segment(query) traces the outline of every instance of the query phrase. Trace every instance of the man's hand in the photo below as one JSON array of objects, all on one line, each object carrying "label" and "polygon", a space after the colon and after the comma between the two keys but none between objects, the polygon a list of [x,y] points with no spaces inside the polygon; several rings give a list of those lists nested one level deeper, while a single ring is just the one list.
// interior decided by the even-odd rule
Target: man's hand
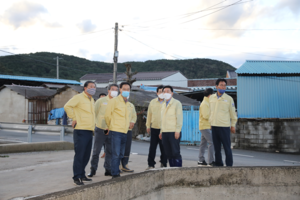
[{"label": "man's hand", "polygon": [[130,124],[129,129],[133,129],[133,128],[135,124],[135,123],[130,122]]},{"label": "man's hand", "polygon": [[231,133],[235,134],[234,133],[236,132],[235,127],[231,127]]},{"label": "man's hand", "polygon": [[106,128],[107,133],[104,135],[108,135],[109,134],[109,130],[107,129]]},{"label": "man's hand", "polygon": [[77,123],[77,121],[75,119],[72,123],[72,128],[74,129]]},{"label": "man's hand", "polygon": [[175,139],[179,139],[180,135],[180,132],[175,132]]},{"label": "man's hand", "polygon": [[147,128],[147,133],[150,134],[150,128]]},{"label": "man's hand", "polygon": [[160,140],[162,140],[162,133],[160,133],[159,136]]}]

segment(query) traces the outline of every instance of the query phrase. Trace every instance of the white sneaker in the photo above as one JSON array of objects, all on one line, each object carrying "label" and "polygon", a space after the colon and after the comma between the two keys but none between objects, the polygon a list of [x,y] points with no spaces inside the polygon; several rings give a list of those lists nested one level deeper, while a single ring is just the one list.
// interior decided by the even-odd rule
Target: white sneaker
[{"label": "white sneaker", "polygon": [[150,170],[155,168],[151,166],[150,166],[148,166],[148,168],[144,171]]}]

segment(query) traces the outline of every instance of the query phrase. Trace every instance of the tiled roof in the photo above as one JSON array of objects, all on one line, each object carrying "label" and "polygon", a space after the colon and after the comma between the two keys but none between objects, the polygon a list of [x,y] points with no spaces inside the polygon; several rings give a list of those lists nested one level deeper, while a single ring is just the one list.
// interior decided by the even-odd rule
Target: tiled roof
[{"label": "tiled roof", "polygon": [[[138,80],[160,80],[180,72],[178,71],[153,71],[149,72],[138,72],[135,76],[134,74],[133,79],[135,78]],[[95,80],[96,83],[101,83],[108,82],[112,81],[113,77],[113,73],[98,73],[96,74],[87,74],[80,78],[80,80]],[[117,80],[120,81],[124,80],[127,77],[125,73],[118,73],[117,76]]]},{"label": "tiled roof", "polygon": [[300,74],[300,61],[277,61],[251,60],[247,60],[241,67],[236,70],[237,75],[238,74]]}]

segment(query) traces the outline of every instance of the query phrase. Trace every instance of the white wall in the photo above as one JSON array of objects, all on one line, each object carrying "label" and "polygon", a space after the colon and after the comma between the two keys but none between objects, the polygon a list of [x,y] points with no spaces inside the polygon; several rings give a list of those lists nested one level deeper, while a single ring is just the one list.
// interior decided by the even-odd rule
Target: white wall
[{"label": "white wall", "polygon": [[23,123],[22,122],[23,119],[28,120],[28,101],[24,96],[20,95],[19,96],[16,92],[12,91],[8,88],[4,88],[4,89],[0,91],[0,122]]},{"label": "white wall", "polygon": [[163,85],[168,85],[182,87],[188,87],[188,79],[179,72],[175,74],[163,79],[162,82]]}]

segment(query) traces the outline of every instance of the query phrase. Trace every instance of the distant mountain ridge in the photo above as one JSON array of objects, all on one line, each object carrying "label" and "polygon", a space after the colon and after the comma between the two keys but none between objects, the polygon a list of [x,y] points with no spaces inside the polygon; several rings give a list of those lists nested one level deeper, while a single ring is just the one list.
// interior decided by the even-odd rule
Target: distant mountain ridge
[{"label": "distant mountain ridge", "polygon": [[[0,74],[41,77],[56,78],[56,61],[52,58],[58,56],[64,59],[59,60],[59,79],[68,79],[77,80],[84,75],[90,73],[113,73],[113,63],[109,63],[96,61],[92,61],[74,56],[47,52],[37,52],[37,53],[13,55],[0,57]],[[178,70],[189,79],[208,78],[217,78],[226,77],[226,70],[236,70],[233,66],[221,61],[209,59],[205,59],[195,58],[197,59],[177,60],[154,60],[142,62],[138,62],[134,61],[125,63],[130,63],[132,67],[132,71],[176,71]],[[118,63],[118,72],[125,72],[125,68],[124,63]]]}]

